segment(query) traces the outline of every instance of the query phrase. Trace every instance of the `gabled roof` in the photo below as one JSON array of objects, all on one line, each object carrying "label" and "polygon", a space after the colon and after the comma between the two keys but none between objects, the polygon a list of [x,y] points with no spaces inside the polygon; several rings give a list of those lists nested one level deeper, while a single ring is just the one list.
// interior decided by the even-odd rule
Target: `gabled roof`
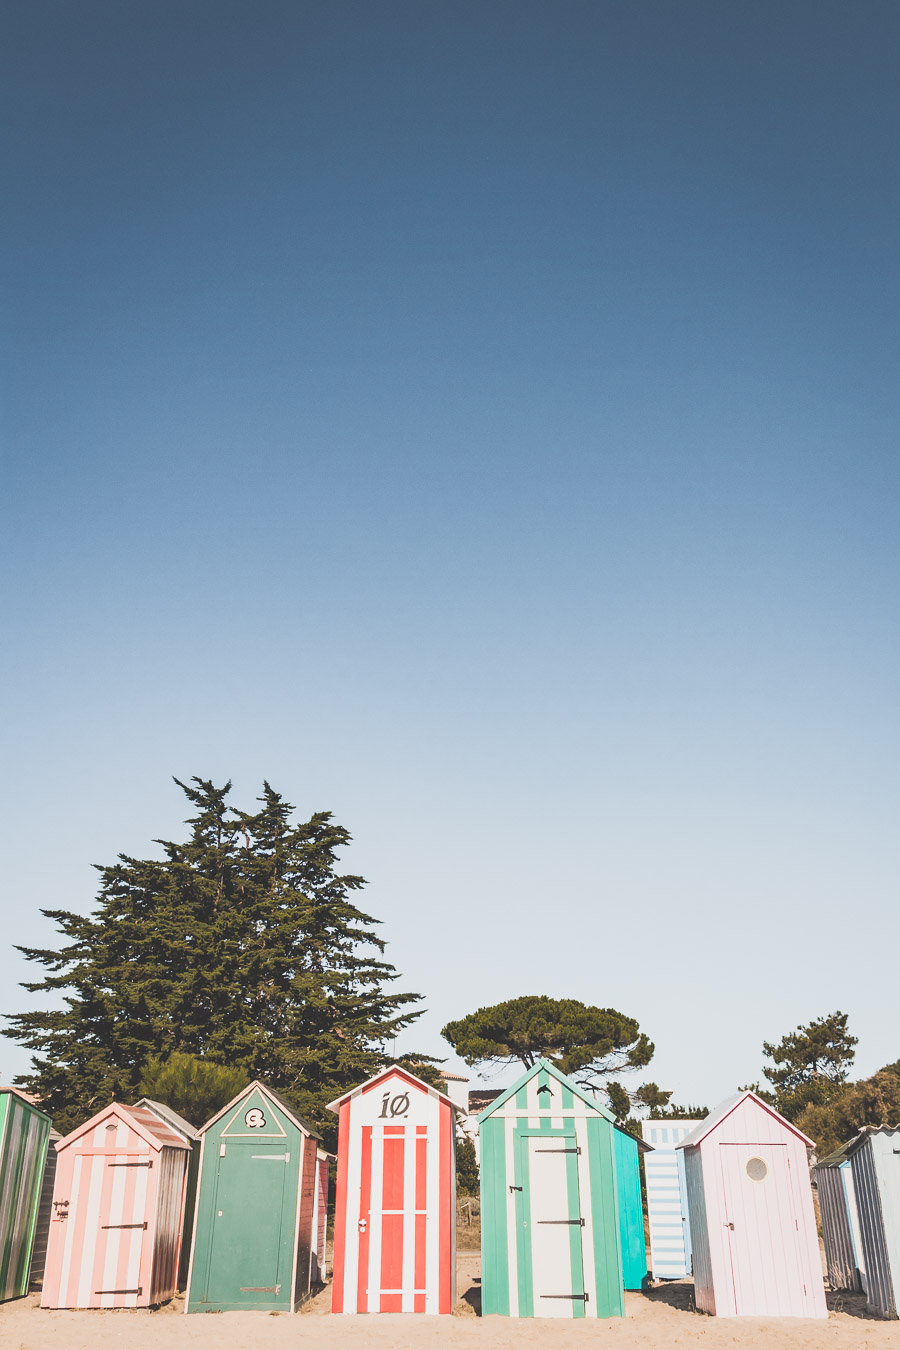
[{"label": "gabled roof", "polygon": [[231,1110],[242,1100],[254,1091],[258,1091],[275,1103],[291,1122],[305,1134],[317,1139],[321,1139],[321,1135],[299,1117],[294,1109],[274,1090],[258,1080],[254,1080],[239,1093],[198,1130],[198,1137],[204,1134],[224,1115]]},{"label": "gabled roof", "polygon": [[727,1098],[712,1112],[706,1117],[687,1135],[675,1144],[675,1149],[684,1149],[697,1146],[711,1133],[740,1105],[749,1099],[757,1106],[772,1117],[812,1149],[815,1144],[795,1126],[751,1090],[744,1090]]},{"label": "gabled roof", "polygon": [[356,1087],[346,1092],[327,1105],[327,1109],[338,1113],[341,1104],[350,1098],[372,1089],[390,1075],[399,1075],[407,1081],[429,1095],[437,1098],[448,1105],[455,1111],[461,1109],[445,1094],[421,1080],[400,1065],[392,1064]]},{"label": "gabled roof", "polygon": [[135,1104],[135,1108],[145,1108],[161,1118],[178,1132],[182,1133],[186,1138],[192,1141],[199,1140],[199,1132],[186,1120],[166,1104],[144,1097]]},{"label": "gabled roof", "polygon": [[615,1117],[593,1097],[582,1089],[548,1060],[541,1058],[512,1085],[501,1093],[494,1101],[490,1102],[478,1116],[476,1121],[479,1125],[514,1096],[521,1087],[528,1082],[542,1070],[546,1071],[558,1082],[569,1089],[586,1104],[613,1124]]},{"label": "gabled roof", "polygon": [[190,1147],[185,1138],[178,1134],[150,1111],[139,1107],[129,1107],[115,1101],[54,1144],[58,1152],[108,1118],[114,1116],[124,1121],[155,1151],[169,1146],[187,1151]]}]

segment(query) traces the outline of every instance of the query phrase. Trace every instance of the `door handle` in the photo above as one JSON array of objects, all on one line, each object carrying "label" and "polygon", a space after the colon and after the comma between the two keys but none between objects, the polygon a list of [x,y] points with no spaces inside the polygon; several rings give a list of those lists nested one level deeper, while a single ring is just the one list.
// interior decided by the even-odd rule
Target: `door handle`
[{"label": "door handle", "polygon": [[734,1222],[727,1222],[722,1226],[724,1226],[734,1232]]}]

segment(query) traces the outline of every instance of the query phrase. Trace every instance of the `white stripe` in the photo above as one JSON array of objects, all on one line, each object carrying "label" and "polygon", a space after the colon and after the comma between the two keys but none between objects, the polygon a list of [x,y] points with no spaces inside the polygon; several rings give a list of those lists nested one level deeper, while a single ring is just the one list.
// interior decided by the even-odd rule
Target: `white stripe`
[{"label": "white stripe", "polygon": [[80,1254],[80,1265],[76,1297],[78,1307],[90,1307],[96,1255],[97,1239],[99,1235],[99,1218],[102,1187],[106,1158],[102,1155],[95,1155],[86,1160],[90,1171],[85,1216],[83,1245]]},{"label": "white stripe", "polygon": [[510,1316],[515,1317],[519,1315],[517,1274],[518,1270],[518,1248],[520,1239],[516,1217],[516,1198],[517,1192],[511,1189],[516,1184],[515,1169],[515,1139],[516,1117],[508,1117],[504,1124],[507,1236],[508,1248],[508,1270],[509,1304]]},{"label": "white stripe", "polygon": [[356,1313],[359,1253],[359,1229],[361,1186],[362,1131],[352,1119],[353,1105],[352,1101],[350,1106],[351,1116],[348,1133],[347,1189],[345,1219],[345,1256],[343,1313]]},{"label": "white stripe", "polygon": [[368,1287],[366,1301],[367,1310],[371,1313],[379,1311],[380,1303],[382,1231],[383,1182],[384,1176],[384,1127],[377,1124],[373,1126],[371,1180],[371,1199],[369,1233]]},{"label": "white stripe", "polygon": [[[439,1307],[440,1218],[440,1174],[441,1168],[440,1145],[440,1106],[436,1099],[432,1099],[429,1103],[427,1118],[428,1159],[426,1190],[426,1208],[428,1212],[426,1235],[425,1312],[437,1314]],[[451,1223],[455,1223],[455,1215],[451,1215]]]},{"label": "white stripe", "polygon": [[[140,1228],[124,1232],[123,1236],[129,1250],[125,1288],[136,1289],[140,1282],[141,1253],[145,1234]],[[127,1222],[141,1222],[146,1218],[147,1194],[150,1168],[141,1167],[136,1169],[136,1181],[133,1207]],[[123,1307],[136,1307],[138,1295],[132,1294],[125,1296]],[[149,1295],[149,1290],[144,1290],[145,1295]],[[159,1165],[159,1159],[155,1159],[156,1165]]]},{"label": "white stripe", "polygon": [[404,1187],[402,1281],[403,1286],[401,1308],[405,1312],[414,1311],[414,1302],[416,1231],[415,1185],[416,1179],[416,1126],[412,1125],[404,1128]]},{"label": "white stripe", "polygon": [[587,1118],[582,1118],[575,1121],[576,1144],[581,1148],[581,1154],[574,1157],[578,1168],[580,1214],[584,1221],[584,1226],[581,1230],[584,1289],[589,1298],[584,1310],[586,1317],[598,1316],[595,1257],[592,1212],[591,1178],[589,1163]]},{"label": "white stripe", "polygon": [[58,1288],[55,1302],[57,1306],[62,1306],[64,1292],[68,1286],[73,1248],[75,1220],[81,1187],[81,1176],[84,1165],[84,1159],[77,1155],[73,1160],[72,1182],[68,1210],[68,1218],[64,1223],[64,1246]]}]

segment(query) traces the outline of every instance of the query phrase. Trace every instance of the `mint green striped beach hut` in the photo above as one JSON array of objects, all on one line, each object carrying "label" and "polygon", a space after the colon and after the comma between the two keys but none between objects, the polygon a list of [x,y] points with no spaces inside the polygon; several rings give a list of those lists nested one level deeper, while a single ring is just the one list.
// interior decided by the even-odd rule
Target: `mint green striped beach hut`
[{"label": "mint green striped beach hut", "polygon": [[483,1111],[478,1119],[481,1145],[482,1313],[524,1317],[605,1318],[624,1314],[622,1241],[616,1179],[615,1128],[611,1113],[543,1058]]},{"label": "mint green striped beach hut", "polygon": [[0,1088],[0,1301],[22,1296],[27,1292],[29,1273],[51,1122],[49,1117],[16,1091]]}]

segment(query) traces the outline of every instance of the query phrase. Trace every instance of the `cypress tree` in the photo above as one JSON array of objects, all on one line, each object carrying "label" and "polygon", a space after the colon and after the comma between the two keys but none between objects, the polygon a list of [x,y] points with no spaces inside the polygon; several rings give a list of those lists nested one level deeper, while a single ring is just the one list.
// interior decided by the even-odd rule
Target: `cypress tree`
[{"label": "cypress tree", "polygon": [[[353,904],[364,878],[336,871],[338,850],[350,843],[350,834],[325,811],[293,824],[294,808],[266,782],[254,812],[230,806],[230,789],[196,777],[179,785],[194,808],[186,843],[160,840],[162,859],[138,859],[122,855],[110,866],[98,866],[100,886],[96,910],[86,917],[64,910],[44,910],[66,940],[59,950],[18,948],[48,972],[26,990],[64,996],[61,1009],[9,1015],[13,1037],[33,1051],[32,1071],[18,1081],[39,1096],[62,1130],[70,1128],[110,1101],[137,1093],[146,1062],[180,1052],[242,1069],[288,1095],[300,1112],[332,1134],[328,1100],[376,1071],[384,1061],[383,1047],[419,1016],[419,995],[392,990],[398,972],[382,958],[385,945],[373,929],[377,921]],[[407,1057],[421,1067],[427,1056]]]}]

